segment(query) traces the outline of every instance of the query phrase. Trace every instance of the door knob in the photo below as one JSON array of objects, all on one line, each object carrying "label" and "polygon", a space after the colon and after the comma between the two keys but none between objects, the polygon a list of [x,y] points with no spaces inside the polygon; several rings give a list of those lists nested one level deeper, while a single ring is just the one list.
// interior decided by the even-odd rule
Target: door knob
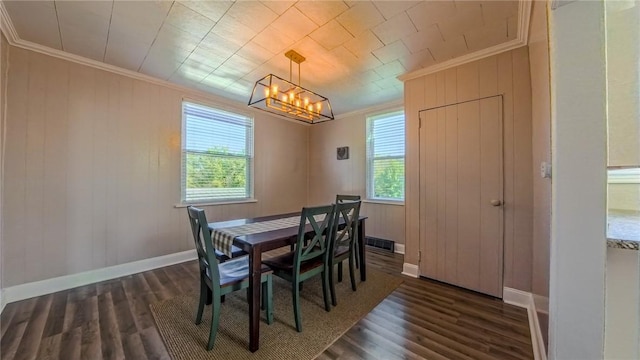
[{"label": "door knob", "polygon": [[502,202],[500,200],[492,199],[494,200],[490,200],[492,201],[490,202],[492,206],[497,207],[502,205]]}]

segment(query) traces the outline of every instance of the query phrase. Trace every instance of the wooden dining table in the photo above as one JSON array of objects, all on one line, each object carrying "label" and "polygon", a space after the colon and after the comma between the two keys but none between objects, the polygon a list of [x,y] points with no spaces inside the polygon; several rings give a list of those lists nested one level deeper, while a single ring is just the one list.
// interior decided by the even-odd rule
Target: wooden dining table
[{"label": "wooden dining table", "polygon": [[[248,296],[251,300],[249,303],[250,333],[249,348],[252,353],[259,349],[259,339],[261,292],[261,269],[262,253],[289,245],[295,242],[298,234],[299,221],[298,225],[274,230],[239,236],[233,238],[233,244],[248,253],[249,259],[249,281]],[[288,218],[295,216],[299,217],[301,213],[289,213],[269,216],[208,223],[209,230],[239,226],[245,224]],[[365,223],[367,216],[360,216],[358,220],[358,240],[359,268],[361,281],[366,281]],[[313,232],[312,227],[307,223],[307,232]]]}]

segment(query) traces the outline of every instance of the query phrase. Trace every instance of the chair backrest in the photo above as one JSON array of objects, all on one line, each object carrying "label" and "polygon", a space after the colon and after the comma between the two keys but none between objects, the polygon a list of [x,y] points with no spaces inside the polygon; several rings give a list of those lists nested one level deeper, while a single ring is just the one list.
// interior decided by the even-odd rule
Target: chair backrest
[{"label": "chair backrest", "polygon": [[335,251],[338,247],[347,247],[353,252],[355,248],[355,242],[358,237],[358,223],[361,201],[348,201],[346,202],[336,204],[333,236],[332,237],[330,247],[330,253],[333,255]]},{"label": "chair backrest", "polygon": [[192,206],[188,206],[187,209],[194,239],[195,245],[197,251],[200,270],[204,274],[208,273],[212,283],[214,295],[219,292],[220,281],[220,277],[217,260],[215,256],[215,252],[211,237],[211,233],[209,229],[208,224],[204,210]]},{"label": "chair backrest", "polygon": [[[296,243],[294,261],[294,272],[299,273],[301,263],[321,257],[324,264],[327,264],[330,244],[335,215],[335,204],[322,206],[312,207],[303,207],[301,215],[300,224]],[[307,236],[307,221],[312,230]],[[305,246],[305,238],[307,242]]]},{"label": "chair backrest", "polygon": [[358,195],[353,195],[337,194],[336,197],[336,204],[342,203],[346,201],[360,201],[361,199],[362,198]]}]

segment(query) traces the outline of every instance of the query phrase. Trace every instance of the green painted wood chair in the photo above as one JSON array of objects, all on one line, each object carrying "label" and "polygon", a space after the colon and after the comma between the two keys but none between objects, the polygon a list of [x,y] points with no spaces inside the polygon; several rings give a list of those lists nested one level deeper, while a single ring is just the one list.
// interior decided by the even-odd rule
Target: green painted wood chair
[{"label": "green painted wood chair", "polygon": [[[360,195],[337,194],[336,197],[336,204],[338,204],[351,201],[361,201],[361,199]],[[356,241],[355,246],[355,264],[356,268],[359,268],[359,260],[358,244]]]},{"label": "green painted wood chair", "polygon": [[[329,243],[333,226],[335,205],[308,207],[302,209],[298,233],[293,251],[262,261],[273,269],[275,275],[291,282],[294,314],[297,332],[302,332],[300,302],[300,285],[306,280],[316,276],[321,276],[324,302],[326,311],[330,311],[328,280],[329,274],[328,269]],[[305,236],[311,227],[311,236]],[[316,220],[315,216],[324,218],[320,220]]]},{"label": "green painted wood chair", "polygon": [[360,195],[353,195],[337,194],[336,197],[336,204],[337,204],[349,201],[360,201],[361,199]]},{"label": "green painted wood chair", "polygon": [[[225,295],[235,291],[248,288],[249,282],[249,265],[247,256],[229,260],[221,263],[216,259],[215,251],[204,210],[189,206],[188,213],[196,249],[198,256],[200,279],[200,295],[195,324],[199,326],[201,322],[204,306],[212,304],[212,315],[210,333],[207,347],[208,351],[213,348],[219,324],[221,305],[221,298]],[[262,306],[265,310],[268,325],[273,323],[273,311],[272,294],[273,290],[272,279],[273,272],[266,266],[262,267]]]},{"label": "green painted wood chair", "polygon": [[[332,305],[336,307],[337,303],[333,272],[333,267],[338,264],[338,281],[341,282],[343,275],[343,261],[348,260],[349,270],[352,290],[356,292],[355,267],[357,255],[358,221],[361,201],[350,201],[336,204],[335,218],[334,223],[335,224],[330,243],[330,249],[329,266],[331,270],[329,273],[329,281],[331,293]],[[337,226],[342,222],[345,226]]]}]

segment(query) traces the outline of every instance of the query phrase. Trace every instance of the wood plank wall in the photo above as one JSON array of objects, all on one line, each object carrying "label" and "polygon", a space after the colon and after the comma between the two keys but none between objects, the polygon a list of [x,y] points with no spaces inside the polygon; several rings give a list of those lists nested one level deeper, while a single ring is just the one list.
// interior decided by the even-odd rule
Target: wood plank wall
[{"label": "wood plank wall", "polygon": [[[4,158],[3,154],[4,152],[5,111],[7,82],[8,60],[9,45],[7,40],[4,35],[0,31],[0,204],[3,204],[4,194],[4,166],[2,162]],[[2,232],[4,227],[2,217],[3,211],[0,205],[0,289],[2,289],[4,284],[2,280],[3,271],[2,260],[3,253],[2,248]],[[2,296],[2,291],[0,291],[0,296]]]},{"label": "wood plank wall", "polygon": [[[358,194],[366,199],[366,113],[353,115],[333,121],[323,123],[313,126],[310,133],[309,204],[318,204],[334,202],[336,193],[351,194]],[[376,203],[363,203],[361,213],[369,217],[367,224],[367,236],[391,240],[402,245],[405,241],[405,232],[404,205],[395,205]],[[349,146],[349,160],[336,160],[336,147]],[[388,110],[396,110],[396,107]]]},{"label": "wood plank wall", "polygon": [[419,154],[418,112],[424,109],[499,94],[504,94],[504,192],[505,196],[504,241],[504,286],[530,292],[532,277],[532,223],[533,205],[532,186],[531,91],[529,70],[528,47],[524,47],[405,82],[405,111],[407,122],[406,147],[406,226],[405,263],[418,264],[420,226],[419,201],[420,197],[418,152]]},{"label": "wood plank wall", "polygon": [[[548,301],[549,287],[551,213],[551,179],[541,177],[538,170],[541,162],[551,163],[551,109],[549,63],[549,46],[548,37],[547,2],[533,2],[529,43],[529,55],[531,70],[532,104],[532,132],[533,172],[533,205],[534,209],[533,224],[533,235],[532,292],[537,295],[533,300],[539,300],[541,296]],[[544,310],[548,308],[548,304],[537,304],[535,308]],[[546,327],[543,332],[547,331]]]},{"label": "wood plank wall", "polygon": [[[3,287],[11,286],[192,249],[193,245],[185,209],[173,207],[180,201],[181,137],[181,102],[184,97],[216,105],[216,97],[202,98],[170,88],[118,75],[13,47],[9,59],[7,131],[5,154],[5,196],[3,204]],[[206,207],[210,220],[223,220],[238,217],[249,217],[301,210],[307,199],[308,127],[255,112],[255,203],[213,206]],[[249,112],[248,108],[239,105],[239,111]]]}]

